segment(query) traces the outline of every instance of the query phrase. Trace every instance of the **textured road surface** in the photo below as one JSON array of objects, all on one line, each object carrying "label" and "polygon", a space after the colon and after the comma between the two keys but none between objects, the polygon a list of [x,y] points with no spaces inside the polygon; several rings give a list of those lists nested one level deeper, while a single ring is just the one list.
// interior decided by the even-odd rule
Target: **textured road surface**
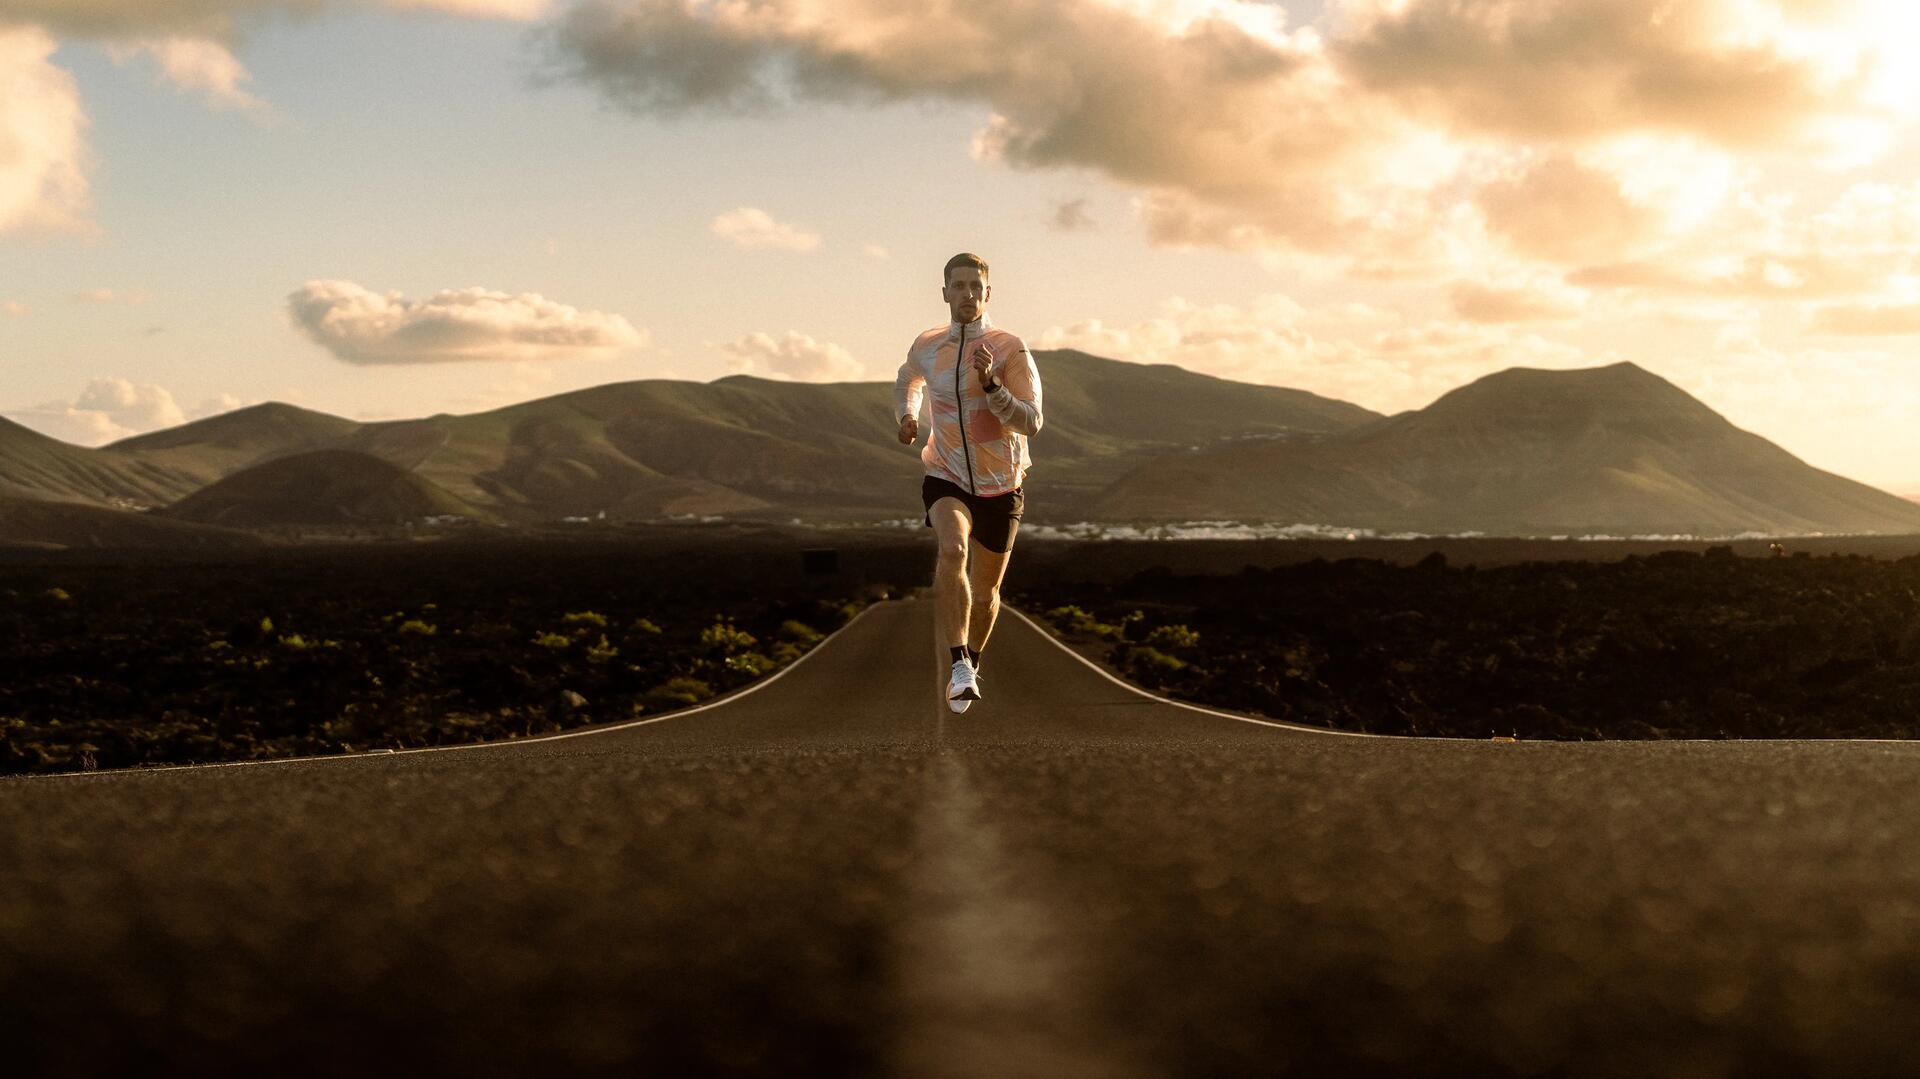
[{"label": "textured road surface", "polygon": [[1920,745],[1866,743],[1507,744],[1348,737],[1277,729],[1156,702],[1122,688],[1005,611],[982,667],[986,698],[961,718],[944,710],[927,600],[880,603],[765,688],[704,710],[607,733],[493,747],[285,763],[0,780],[0,1034],[12,1074],[164,1073],[753,1074],[1136,1076],[1446,1072],[1599,1075],[1914,1074],[1920,1062]]}]

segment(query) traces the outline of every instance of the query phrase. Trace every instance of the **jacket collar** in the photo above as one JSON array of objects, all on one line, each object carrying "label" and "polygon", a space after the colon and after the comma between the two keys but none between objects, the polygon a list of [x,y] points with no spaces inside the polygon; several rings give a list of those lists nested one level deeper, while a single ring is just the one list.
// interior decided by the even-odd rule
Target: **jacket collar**
[{"label": "jacket collar", "polygon": [[[989,313],[983,309],[979,317],[971,322],[965,323],[964,327],[969,338],[977,338],[983,333],[993,328]],[[950,321],[947,340],[955,340],[959,339],[963,324],[956,321]]]}]

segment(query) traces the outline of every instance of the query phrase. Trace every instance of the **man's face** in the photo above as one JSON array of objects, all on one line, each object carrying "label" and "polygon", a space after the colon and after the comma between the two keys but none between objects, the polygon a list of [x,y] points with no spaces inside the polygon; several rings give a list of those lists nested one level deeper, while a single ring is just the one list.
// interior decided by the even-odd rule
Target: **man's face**
[{"label": "man's face", "polygon": [[965,323],[975,321],[984,310],[991,295],[991,286],[986,284],[977,268],[969,266],[959,266],[950,271],[947,284],[942,291],[943,299],[949,304],[951,319],[957,322]]}]

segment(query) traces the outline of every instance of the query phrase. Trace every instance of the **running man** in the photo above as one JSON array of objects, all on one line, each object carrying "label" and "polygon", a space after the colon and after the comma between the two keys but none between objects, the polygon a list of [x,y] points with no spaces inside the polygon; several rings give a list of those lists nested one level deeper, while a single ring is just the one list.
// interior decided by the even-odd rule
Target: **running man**
[{"label": "running man", "polygon": [[942,297],[949,307],[950,322],[919,334],[898,372],[895,391],[900,443],[915,442],[923,393],[930,388],[931,418],[928,440],[920,455],[926,471],[921,488],[927,526],[934,528],[939,548],[935,572],[936,634],[953,662],[947,694],[950,710],[960,714],[982,695],[978,671],[981,656],[999,610],[999,590],[1024,505],[1023,481],[1030,464],[1027,440],[1042,428],[1041,382],[1033,356],[1019,337],[993,326],[985,310],[991,295],[986,261],[964,252],[949,259],[943,271]]}]

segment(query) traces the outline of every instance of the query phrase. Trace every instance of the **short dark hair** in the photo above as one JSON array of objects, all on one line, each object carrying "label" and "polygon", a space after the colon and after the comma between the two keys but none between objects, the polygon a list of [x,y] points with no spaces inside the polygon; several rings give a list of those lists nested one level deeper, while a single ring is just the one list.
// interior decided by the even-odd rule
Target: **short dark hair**
[{"label": "short dark hair", "polygon": [[952,271],[956,268],[965,266],[976,268],[984,281],[988,277],[989,271],[988,266],[984,259],[975,254],[963,252],[952,257],[946,264],[943,270],[943,287],[950,285]]}]

